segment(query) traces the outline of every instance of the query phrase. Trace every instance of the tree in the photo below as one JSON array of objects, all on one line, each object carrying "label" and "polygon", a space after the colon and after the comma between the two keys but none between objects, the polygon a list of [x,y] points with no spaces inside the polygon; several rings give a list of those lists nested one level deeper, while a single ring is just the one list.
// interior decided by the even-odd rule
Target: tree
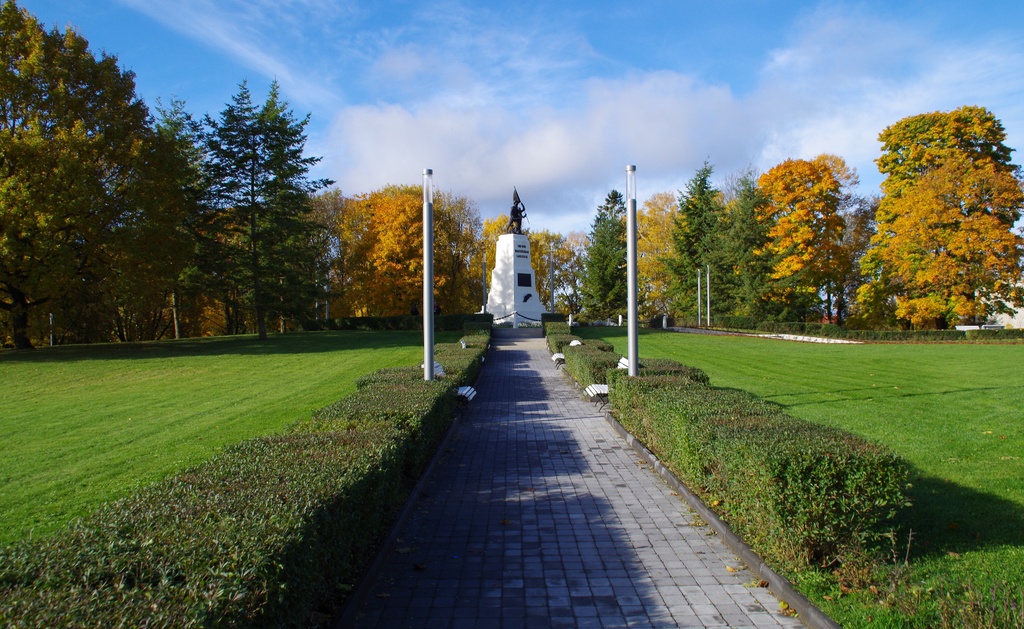
[{"label": "tree", "polygon": [[573,231],[566,235],[564,243],[565,261],[561,268],[562,274],[557,280],[559,289],[556,302],[556,309],[578,317],[583,311],[583,299],[585,280],[587,253],[590,244],[586,233],[579,231]]},{"label": "tree", "polygon": [[483,293],[481,267],[481,242],[482,224],[479,212],[474,202],[466,197],[449,192],[441,191],[434,195],[434,262],[436,302],[444,313],[468,313],[477,311]]},{"label": "tree", "polygon": [[366,264],[359,274],[360,294],[358,314],[372,316],[408,315],[415,309],[420,312],[422,299],[423,253],[422,227],[423,223],[423,199],[421,186],[415,185],[397,186],[391,185],[369,194],[357,197],[357,203],[366,206],[360,211],[371,217],[370,245],[367,251]]},{"label": "tree", "polygon": [[1024,198],[1018,181],[1008,173],[999,171],[993,162],[973,163],[965,155],[944,158],[941,165],[932,169],[885,204],[885,214],[873,248],[865,257],[865,267],[871,271],[885,270],[887,293],[898,296],[894,315],[916,327],[946,327],[962,321],[983,322],[992,314],[1011,311],[1010,304],[1021,304],[1021,256],[1024,251],[1024,239],[1012,232],[1013,223],[1020,218]]},{"label": "tree", "polygon": [[856,307],[857,291],[867,280],[859,264],[870,247],[871,239],[875,233],[875,219],[879,202],[879,198],[852,197],[852,201],[844,212],[844,228],[840,249],[840,255],[836,265],[836,273],[837,283],[834,310],[836,323],[843,326],[851,315],[857,315],[857,323],[861,328],[868,324],[868,320],[861,316],[862,309]]},{"label": "tree", "polygon": [[604,319],[624,312],[626,307],[626,241],[625,208],[623,196],[613,189],[607,196],[604,204],[598,207],[598,212],[591,229],[586,257],[583,290],[583,308],[586,314],[593,319]]},{"label": "tree", "polygon": [[823,153],[812,160],[786,160],[759,177],[758,184],[768,201],[761,209],[761,220],[770,222],[768,250],[774,257],[773,277],[776,281],[775,290],[777,297],[790,305],[791,316],[805,317],[816,305],[821,294],[825,299],[825,315],[830,316],[838,285],[837,263],[840,259],[844,220],[841,212],[850,188],[857,184],[857,176],[840,157]]},{"label": "tree", "polygon": [[637,215],[637,230],[638,234],[637,253],[638,303],[639,316],[643,319],[648,319],[659,314],[667,314],[671,307],[669,270],[666,261],[672,254],[672,240],[671,235],[676,203],[674,196],[669,192],[662,192],[653,195],[644,202]]},{"label": "tree", "polygon": [[[537,296],[546,309],[551,307],[551,302],[552,289],[556,294],[563,283],[565,268],[569,264],[571,253],[566,246],[565,237],[558,233],[554,233],[547,230],[534,231],[530,230],[528,234],[531,245],[531,265],[535,273]],[[552,274],[555,280],[552,285]]]},{"label": "tree", "polygon": [[877,232],[860,266],[870,279],[858,292],[858,303],[876,320],[889,311],[895,318],[915,327],[946,327],[962,320],[980,320],[1021,303],[1020,287],[1022,238],[1011,231],[1024,206],[1018,167],[1010,162],[1011,149],[1005,145],[1005,131],[996,117],[982,107],[962,107],[949,113],[937,112],[904,118],[886,129],[878,136],[884,145],[878,168],[886,176],[876,218]]},{"label": "tree", "polygon": [[777,317],[779,313],[769,298],[772,267],[771,257],[767,250],[769,241],[768,232],[770,224],[761,219],[766,199],[757,185],[758,174],[751,172],[745,172],[738,176],[727,189],[728,197],[719,226],[720,238],[719,252],[721,272],[716,283],[717,302],[721,304],[722,311],[729,314],[752,317],[759,320],[767,320]]},{"label": "tree", "polygon": [[140,191],[136,183],[145,167],[146,147],[153,137],[145,105],[136,97],[133,74],[119,69],[116,58],[104,54],[98,59],[89,51],[87,41],[72,29],[45,31],[34,17],[9,0],[0,9],[0,173],[0,309],[9,313],[15,347],[31,348],[30,315],[39,306],[79,288],[78,280],[89,274],[104,275],[113,231],[136,211],[145,211],[133,203]]},{"label": "tree", "polygon": [[673,254],[664,261],[672,274],[672,290],[676,309],[696,315],[697,284],[696,273],[704,271],[705,267],[712,262],[712,253],[717,247],[717,222],[722,209],[721,194],[711,183],[712,166],[706,162],[688,183],[685,192],[679,192],[678,206],[671,232]]},{"label": "tree", "polygon": [[312,305],[318,292],[311,233],[319,227],[311,219],[310,195],[331,184],[329,180],[310,180],[307,174],[320,158],[303,156],[306,138],[303,132],[310,117],[298,121],[280,98],[278,83],[272,82],[267,99],[261,108],[254,106],[248,86],[244,83],[217,121],[207,116],[208,145],[219,207],[231,217],[235,235],[231,241],[232,257],[255,315],[257,331],[261,340],[266,338],[266,320],[268,312],[275,311],[282,317],[300,315]]}]

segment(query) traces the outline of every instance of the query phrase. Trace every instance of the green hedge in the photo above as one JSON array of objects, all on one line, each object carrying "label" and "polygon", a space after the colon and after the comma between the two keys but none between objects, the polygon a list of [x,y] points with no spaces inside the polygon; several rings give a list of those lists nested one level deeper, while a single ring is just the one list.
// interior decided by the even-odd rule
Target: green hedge
[{"label": "green hedge", "polygon": [[186,627],[211,626],[295,627],[305,625],[314,609],[338,596],[338,584],[353,581],[370,557],[369,542],[379,536],[394,502],[403,467],[396,444],[401,441],[398,429],[374,423],[363,430],[318,435],[302,434],[249,440],[192,469],[98,510],[91,516],[44,540],[20,543],[0,551],[0,622],[3,626]]},{"label": "green hedge", "polygon": [[897,510],[905,503],[907,465],[888,449],[845,432],[791,418],[780,407],[739,391],[714,389],[692,378],[661,374],[634,378],[614,377],[609,399],[621,423],[649,447],[678,476],[713,506],[745,541],[779,567],[796,570],[808,566],[827,566],[872,548],[891,523]]},{"label": "green hedge", "polygon": [[583,342],[583,338],[570,334],[565,334],[558,333],[554,334],[548,334],[546,338],[548,347],[552,354],[557,353],[563,353],[565,348],[573,341],[578,341]]},{"label": "green hedge", "polygon": [[907,464],[888,449],[839,430],[791,418],[778,406],[743,392],[711,388],[706,372],[668,359],[642,359],[638,377],[628,377],[626,371],[617,369],[618,356],[599,344],[565,347],[566,369],[583,387],[595,383],[609,383],[609,401],[620,422],[664,462],[667,466],[717,510],[743,539],[779,567],[793,570],[809,566],[826,566],[874,549],[905,502]]},{"label": "green hedge", "polygon": [[[378,331],[401,330],[420,330],[423,326],[423,315],[402,315],[383,317],[342,317],[323,320],[308,320],[302,322],[303,330],[314,331],[326,329],[333,330],[359,330]],[[436,331],[462,331],[467,324],[485,324],[489,328],[493,321],[493,314],[467,314],[437,315],[434,319],[434,326]]]},{"label": "green hedge", "polygon": [[831,324],[804,322],[762,322],[752,327],[748,325],[749,321],[743,321],[741,325],[737,325],[739,317],[720,317],[715,321],[720,326],[735,329],[753,329],[774,334],[784,334],[805,335],[854,340],[880,342],[958,342],[967,340],[976,341],[1024,340],[1024,330],[1015,329],[993,330],[854,330]]},{"label": "green hedge", "polygon": [[597,346],[592,341],[585,344],[577,346],[565,346],[563,350],[565,357],[565,369],[581,386],[585,387],[591,384],[607,384],[607,370],[616,368],[619,360],[619,355]]},{"label": "green hedge", "polygon": [[980,341],[1024,340],[1024,329],[1002,329],[998,330],[970,330],[966,331],[966,336],[967,340]]},{"label": "green hedge", "polygon": [[49,537],[0,548],[0,626],[307,627],[314,612],[326,612],[362,574],[412,486],[435,451],[455,412],[454,387],[475,378],[484,349],[440,344],[436,354],[449,373],[445,379],[422,381],[422,369],[414,367],[383,370],[360,379],[355,393],[314,413],[312,417],[291,427],[286,435],[251,439],[229,448],[206,462],[110,504]]},{"label": "green hedge", "polygon": [[754,317],[734,315],[718,315],[713,317],[713,322],[716,327],[740,330],[753,330],[757,328],[757,322]]},{"label": "green hedge", "polygon": [[545,336],[558,335],[571,335],[571,328],[567,322],[559,321],[554,321],[552,322],[544,322],[543,327]]}]

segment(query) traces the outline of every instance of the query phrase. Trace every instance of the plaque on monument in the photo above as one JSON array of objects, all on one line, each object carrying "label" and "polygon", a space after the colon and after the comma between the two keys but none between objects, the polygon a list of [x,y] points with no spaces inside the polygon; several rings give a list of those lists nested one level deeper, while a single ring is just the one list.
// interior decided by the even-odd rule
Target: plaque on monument
[{"label": "plaque on monument", "polygon": [[495,266],[491,274],[491,282],[487,300],[486,312],[494,315],[496,324],[510,322],[516,325],[527,322],[539,322],[542,314],[546,312],[536,293],[535,275],[531,265],[530,244],[528,236],[522,233],[522,219],[526,216],[525,207],[522,203],[515,189],[511,209],[507,233],[500,236],[496,247]]}]

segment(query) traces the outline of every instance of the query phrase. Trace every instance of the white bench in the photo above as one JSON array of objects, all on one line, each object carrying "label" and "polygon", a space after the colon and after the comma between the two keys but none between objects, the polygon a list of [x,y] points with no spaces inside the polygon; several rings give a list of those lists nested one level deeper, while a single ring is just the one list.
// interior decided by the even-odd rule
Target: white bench
[{"label": "white bench", "polygon": [[[438,378],[442,378],[446,375],[442,365],[436,361],[434,363],[434,376]],[[420,368],[423,369],[424,366],[421,362]]]},{"label": "white bench", "polygon": [[599,402],[602,406],[608,403],[608,398],[609,388],[607,384],[592,384],[585,388],[585,392],[590,402]]},{"label": "white bench", "polygon": [[570,342],[569,345],[573,347],[582,345],[582,341],[575,339]]},{"label": "white bench", "polygon": [[555,364],[556,369],[563,366],[565,363],[565,357],[563,353],[554,353],[551,358]]},{"label": "white bench", "polygon": [[622,356],[618,362],[617,367],[619,369],[628,369],[629,367],[629,362],[628,358]]},{"label": "white bench", "polygon": [[460,406],[468,404],[477,394],[477,391],[471,386],[460,386],[457,390],[457,399]]}]

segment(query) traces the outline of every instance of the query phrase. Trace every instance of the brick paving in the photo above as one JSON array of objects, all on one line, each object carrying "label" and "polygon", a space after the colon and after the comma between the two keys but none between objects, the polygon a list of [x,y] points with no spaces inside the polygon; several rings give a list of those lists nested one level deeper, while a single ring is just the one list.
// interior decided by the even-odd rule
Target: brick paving
[{"label": "brick paving", "polygon": [[436,468],[354,623],[358,628],[621,627],[801,627],[800,621],[780,614],[778,600],[757,582],[741,562],[612,429],[595,404],[585,401],[566,375],[555,369],[543,339],[529,330],[497,331],[477,386],[478,394],[457,424],[445,454]]}]

